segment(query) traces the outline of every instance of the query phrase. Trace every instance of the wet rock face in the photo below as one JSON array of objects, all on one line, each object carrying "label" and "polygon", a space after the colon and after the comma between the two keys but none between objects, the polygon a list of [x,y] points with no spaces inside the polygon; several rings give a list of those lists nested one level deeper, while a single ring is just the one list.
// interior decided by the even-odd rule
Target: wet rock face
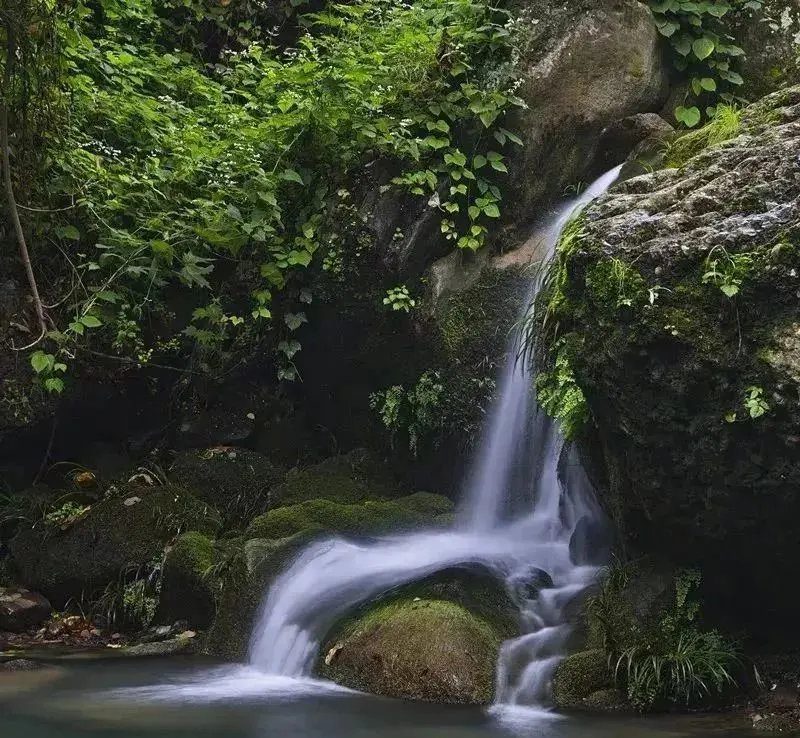
[{"label": "wet rock face", "polygon": [[[795,524],[800,514],[800,393],[796,331],[800,289],[800,87],[778,92],[742,112],[739,128],[723,143],[699,148],[677,168],[665,169],[626,181],[588,210],[576,242],[564,253],[563,284],[554,317],[562,350],[569,350],[577,382],[586,397],[611,484],[608,506],[628,545],[674,564],[703,567],[707,603],[728,609],[745,622],[792,612],[797,603],[795,589],[787,586],[800,550]],[[749,582],[749,597],[740,598],[742,580]]]},{"label": "wet rock face", "polygon": [[44,621],[50,616],[51,606],[48,600],[38,593],[23,588],[7,587],[0,587],[0,630],[15,632],[21,632]]}]

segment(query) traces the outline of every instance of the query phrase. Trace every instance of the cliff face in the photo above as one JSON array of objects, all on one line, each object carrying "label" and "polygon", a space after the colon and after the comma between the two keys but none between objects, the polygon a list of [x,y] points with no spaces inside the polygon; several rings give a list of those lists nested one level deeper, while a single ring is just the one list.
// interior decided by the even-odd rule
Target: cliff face
[{"label": "cliff face", "polygon": [[793,611],[797,595],[787,584],[800,551],[796,523],[800,510],[800,312],[800,86],[771,95],[731,118],[727,132],[713,127],[672,143],[665,158],[674,166],[629,180],[592,207],[561,244],[558,273],[546,295],[549,359],[553,367],[558,356],[569,364],[601,442],[609,477],[608,503],[630,548],[675,563],[702,567],[722,606],[735,602],[738,616]]}]

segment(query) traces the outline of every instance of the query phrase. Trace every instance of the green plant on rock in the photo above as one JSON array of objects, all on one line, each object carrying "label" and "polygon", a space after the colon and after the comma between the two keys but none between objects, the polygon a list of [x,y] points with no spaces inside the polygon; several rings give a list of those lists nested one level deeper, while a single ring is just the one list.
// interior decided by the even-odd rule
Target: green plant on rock
[{"label": "green plant on rock", "polygon": [[668,39],[673,51],[675,67],[684,75],[687,86],[685,102],[674,110],[676,120],[689,128],[695,128],[705,117],[714,118],[719,102],[733,104],[738,98],[736,92],[743,83],[743,78],[737,70],[737,62],[744,57],[745,51],[737,46],[726,30],[726,20],[738,13],[760,10],[763,4],[761,0],[648,0],[660,33]]},{"label": "green plant on rock", "polygon": [[705,271],[702,277],[703,284],[711,284],[717,286],[726,297],[733,298],[738,294],[745,278],[751,274],[754,264],[754,256],[748,253],[730,254],[724,247],[715,246],[709,253],[705,261]]},{"label": "green plant on rock", "polygon": [[563,435],[567,439],[574,439],[585,425],[589,415],[589,410],[585,395],[578,385],[572,368],[570,346],[566,336],[557,341],[553,348],[554,362],[551,369],[539,373],[536,378],[536,390],[537,400],[546,413],[558,421]]},{"label": "green plant on rock", "polygon": [[714,115],[706,124],[697,130],[688,132],[680,136],[668,144],[665,154],[665,167],[680,167],[702,151],[712,146],[717,145],[734,138],[739,135],[742,125],[742,118],[740,109],[733,105],[718,105]]},{"label": "green plant on rock", "polygon": [[415,307],[417,303],[415,299],[411,297],[409,290],[405,284],[397,287],[387,290],[386,295],[383,299],[383,304],[390,307],[392,311],[400,311],[408,313]]},{"label": "green plant on rock", "polygon": [[44,517],[45,524],[52,527],[66,528],[86,515],[90,509],[90,506],[68,501],[46,513]]},{"label": "green plant on rock", "polygon": [[161,589],[164,558],[162,554],[143,566],[133,568],[120,574],[117,580],[108,584],[97,600],[89,603],[87,609],[95,617],[100,617],[108,627],[123,627],[133,629],[143,629],[150,625],[155,615]]},{"label": "green plant on rock", "polygon": [[728,690],[736,686],[736,672],[741,663],[735,647],[715,630],[703,630],[696,624],[701,604],[693,596],[702,579],[697,570],[684,570],[675,577],[675,597],[670,607],[666,609],[656,627],[643,632],[634,633],[634,641],[615,656],[615,678],[620,685],[625,687],[632,705],[643,712],[672,706],[688,707],[719,698]]},{"label": "green plant on rock", "polygon": [[409,449],[416,455],[423,440],[432,436],[441,428],[441,415],[440,408],[443,398],[443,387],[440,374],[435,371],[427,371],[422,374],[414,387],[408,390],[398,384],[386,390],[374,393],[370,397],[370,407],[377,411],[385,427],[392,435],[393,440],[401,433],[407,434]]}]

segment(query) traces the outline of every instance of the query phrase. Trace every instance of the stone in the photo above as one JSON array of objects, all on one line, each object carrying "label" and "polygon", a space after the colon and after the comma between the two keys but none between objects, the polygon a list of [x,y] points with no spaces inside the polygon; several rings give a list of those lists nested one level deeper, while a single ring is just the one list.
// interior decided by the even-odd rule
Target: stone
[{"label": "stone", "polygon": [[[632,552],[703,570],[704,599],[721,612],[735,612],[743,627],[760,622],[765,606],[787,628],[800,602],[796,589],[788,586],[800,548],[793,522],[800,516],[800,412],[796,332],[800,263],[800,86],[777,92],[737,113],[721,140],[716,124],[673,140],[666,160],[673,166],[625,181],[584,211],[580,237],[564,256],[562,305],[549,323],[559,326],[558,340],[576,350],[570,362],[595,428],[585,442],[588,457],[599,450],[607,467],[598,475],[611,480],[603,505],[613,512],[622,543]],[[750,582],[750,598],[741,602],[740,581]]]},{"label": "stone", "polygon": [[327,655],[318,668],[322,676],[349,687],[385,696],[442,703],[487,704],[492,701],[494,686],[494,672],[501,638],[491,625],[456,603],[439,600],[420,599],[412,602],[402,600],[378,605],[345,625],[328,646],[323,647],[322,653]]},{"label": "stone", "polygon": [[[207,533],[217,533],[221,524],[219,514],[209,505],[195,498],[182,488],[171,486],[126,489],[124,497],[113,497],[94,504],[85,516],[64,530],[40,524],[21,528],[10,542],[9,547],[20,578],[60,606],[72,597],[78,598],[97,593],[111,582],[118,580],[121,574],[147,565],[162,552],[165,544],[181,530],[195,530]],[[143,501],[131,506],[123,504],[132,496],[138,496]]]},{"label": "stone", "polygon": [[597,146],[598,151],[590,178],[597,176],[624,162],[635,160],[641,156],[649,146],[664,145],[665,138],[674,133],[674,127],[657,113],[638,113],[614,122],[603,131]]},{"label": "stone", "polygon": [[208,628],[213,621],[215,610],[214,595],[208,573],[217,559],[217,555],[212,539],[200,533],[188,532],[179,536],[167,551],[162,571],[162,582],[158,608],[156,618],[156,622],[174,622],[178,620],[184,620],[192,626],[202,629]]},{"label": "stone", "polygon": [[267,456],[242,448],[224,446],[197,451],[190,451],[179,454],[170,467],[169,475],[178,481],[196,497],[218,509],[226,526],[232,527],[240,526],[254,516],[267,510],[274,503],[270,490],[284,480],[285,470],[271,461]]},{"label": "stone", "polygon": [[557,197],[567,186],[588,175],[604,131],[616,121],[638,113],[658,110],[667,95],[669,71],[662,52],[661,40],[646,6],[635,0],[594,0],[565,3],[553,1],[518,6],[519,52],[518,72],[522,81],[517,93],[529,108],[516,114],[509,127],[519,132],[524,144],[510,165],[510,187],[515,194],[507,217],[518,222],[529,220],[534,206],[543,199]]},{"label": "stone", "polygon": [[611,539],[608,531],[602,522],[598,522],[596,518],[589,516],[583,516],[578,521],[569,541],[569,551],[572,562],[577,565],[593,565],[598,566],[607,563],[611,554]]},{"label": "stone", "polygon": [[377,534],[411,529],[433,523],[437,516],[453,512],[453,503],[445,497],[424,492],[392,500],[368,500],[358,504],[342,504],[326,499],[315,499],[284,507],[278,507],[254,519],[245,532],[247,538],[277,539],[290,537],[298,533],[312,533],[333,532],[347,534]]},{"label": "stone", "polygon": [[561,709],[567,709],[580,707],[584,700],[598,691],[613,688],[613,681],[607,655],[603,649],[593,649],[572,654],[563,659],[556,668],[553,679],[553,698],[555,706]]},{"label": "stone", "polygon": [[36,671],[44,668],[43,664],[39,662],[26,659],[14,659],[0,663],[0,671],[16,672],[21,671]]},{"label": "stone", "polygon": [[50,615],[52,609],[48,600],[41,595],[28,589],[13,587],[0,587],[0,630],[15,632],[20,632],[44,622]]}]

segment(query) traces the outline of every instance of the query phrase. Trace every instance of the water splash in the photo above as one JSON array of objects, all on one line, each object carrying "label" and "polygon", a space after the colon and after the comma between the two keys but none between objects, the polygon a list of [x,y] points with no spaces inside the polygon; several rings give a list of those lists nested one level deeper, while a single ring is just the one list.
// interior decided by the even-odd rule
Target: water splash
[{"label": "water splash", "polygon": [[[575,537],[581,521],[596,521],[600,515],[578,463],[565,446],[553,422],[538,408],[531,394],[533,378],[525,362],[517,361],[517,338],[510,342],[498,394],[465,491],[458,523],[452,531],[430,531],[385,538],[364,545],[337,539],[315,543],[302,552],[270,588],[250,648],[251,665],[266,673],[307,678],[312,672],[321,640],[339,619],[354,608],[400,586],[455,565],[477,563],[488,567],[504,580],[520,607],[523,636],[504,643],[498,661],[496,699],[502,705],[545,705],[552,674],[564,651],[569,632],[567,611],[595,577],[598,569],[581,564],[574,555]],[[574,210],[606,191],[619,175],[619,167],[594,182],[581,196],[562,207],[552,220],[543,240],[545,258],[551,256],[558,238]],[[531,299],[539,284],[531,286]]]}]

